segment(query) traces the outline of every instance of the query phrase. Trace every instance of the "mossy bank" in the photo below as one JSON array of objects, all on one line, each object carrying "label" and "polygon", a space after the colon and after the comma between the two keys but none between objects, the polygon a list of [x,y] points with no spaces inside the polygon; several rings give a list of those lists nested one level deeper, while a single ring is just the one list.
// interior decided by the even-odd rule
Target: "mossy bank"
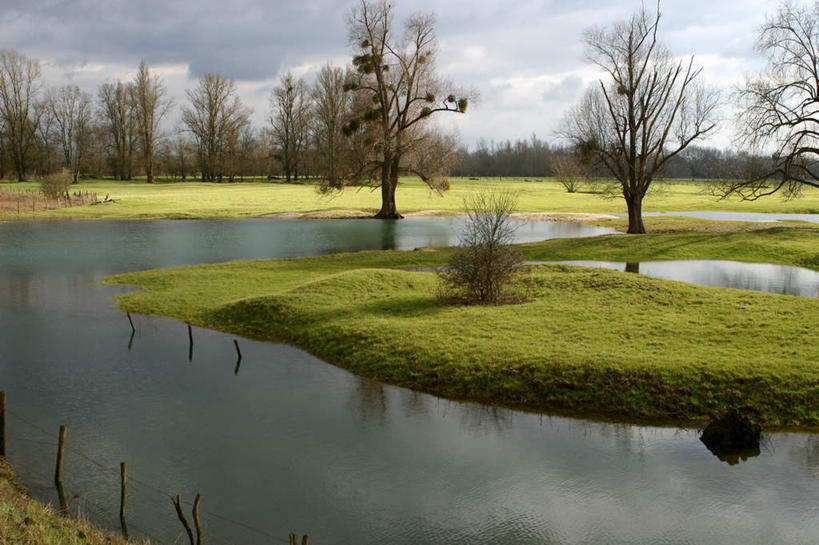
[{"label": "mossy bank", "polygon": [[[266,340],[286,341],[357,374],[451,398],[520,408],[631,420],[660,420],[677,424],[696,424],[727,407],[747,407],[766,426],[798,427],[819,425],[819,342],[813,332],[819,316],[819,300],[738,290],[700,287],[617,272],[555,265],[530,267],[516,286],[529,302],[516,305],[486,307],[445,305],[436,299],[436,274],[401,270],[445,263],[449,249],[420,252],[380,251],[272,261],[245,261],[125,274],[108,278],[106,282],[141,286],[143,290],[118,297],[118,306],[127,311],[171,316],[203,326]],[[819,233],[779,228],[764,231],[733,233],[692,233],[547,241],[522,246],[528,259],[603,259],[624,261],[654,259],[729,259],[797,265],[819,269]]]}]

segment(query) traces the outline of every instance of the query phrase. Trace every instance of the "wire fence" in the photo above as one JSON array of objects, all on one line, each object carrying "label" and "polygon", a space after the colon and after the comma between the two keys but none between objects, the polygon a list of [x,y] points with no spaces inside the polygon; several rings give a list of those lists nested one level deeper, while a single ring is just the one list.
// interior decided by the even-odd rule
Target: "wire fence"
[{"label": "wire fence", "polygon": [[[133,500],[159,511],[168,511],[176,494],[162,487],[129,474],[127,478],[127,503]],[[54,433],[16,413],[0,407],[0,411],[3,411],[14,420],[15,426],[14,440],[28,443],[46,451],[57,446]],[[290,539],[285,539],[269,531],[244,521],[197,506],[198,512],[225,524],[255,535],[259,541],[290,544],[294,543],[294,534],[290,534]],[[120,515],[118,502],[103,502],[90,497],[77,497],[79,505],[74,506],[75,511],[92,514],[95,520],[118,519]],[[100,472],[112,475],[119,481],[121,468],[118,464],[111,465],[66,442],[64,447],[65,451],[83,460]],[[229,545],[234,542],[206,528],[207,543],[218,545]],[[162,543],[153,532],[135,525],[128,521],[126,525],[156,543]],[[37,476],[44,483],[50,483],[55,476],[44,476],[41,469]],[[6,446],[8,433],[4,422],[0,432],[5,434],[1,439]],[[189,500],[181,500],[181,504],[189,508],[194,506],[194,502]],[[18,425],[24,426],[32,434],[24,435]],[[184,534],[182,531],[173,543],[178,543]],[[306,536],[302,543],[307,544],[310,536]]]}]

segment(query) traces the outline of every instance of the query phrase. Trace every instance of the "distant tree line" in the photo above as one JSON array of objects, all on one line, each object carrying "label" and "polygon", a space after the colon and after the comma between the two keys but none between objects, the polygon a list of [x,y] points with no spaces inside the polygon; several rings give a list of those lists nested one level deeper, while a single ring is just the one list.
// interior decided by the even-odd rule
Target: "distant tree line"
[{"label": "distant tree line", "polygon": [[[581,151],[565,144],[551,144],[534,135],[527,139],[497,142],[481,140],[472,148],[460,147],[452,171],[453,175],[464,177],[504,177],[537,178],[558,176],[564,163],[569,159],[576,161],[575,168],[582,169],[584,175],[591,177],[610,177],[609,172],[600,165],[583,157]],[[690,179],[715,179],[728,178],[739,175],[744,166],[750,162],[771,164],[771,160],[765,156],[701,146],[690,146],[668,161],[661,171],[661,178]]]}]

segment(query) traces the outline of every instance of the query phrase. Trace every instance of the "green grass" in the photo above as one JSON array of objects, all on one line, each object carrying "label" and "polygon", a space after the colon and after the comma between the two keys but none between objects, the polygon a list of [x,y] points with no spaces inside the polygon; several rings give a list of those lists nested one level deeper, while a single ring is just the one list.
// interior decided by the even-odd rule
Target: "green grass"
[{"label": "green grass", "polygon": [[[101,200],[107,195],[115,202],[40,212],[35,216],[51,218],[121,219],[243,218],[282,212],[303,212],[317,210],[347,211],[358,210],[373,212],[380,206],[380,192],[353,188],[331,197],[321,197],[311,184],[257,183],[202,183],[198,182],[149,184],[139,180],[132,181],[92,180],[73,186],[72,190],[95,192]],[[490,187],[511,190],[518,194],[518,210],[523,212],[554,211],[585,213],[607,213],[626,212],[623,198],[604,198],[597,194],[581,193],[569,194],[554,180],[527,181],[516,179],[490,179],[476,180],[456,178],[451,181],[451,189],[442,196],[430,190],[417,179],[407,178],[402,180],[397,193],[397,205],[401,212],[436,210],[461,212],[465,195]],[[719,200],[709,194],[705,183],[669,182],[656,183],[644,202],[644,210],[657,212],[707,210],[762,212],[819,213],[819,190],[807,190],[802,198],[790,201],[772,197],[753,202],[743,202],[736,199]],[[15,190],[39,190],[37,182],[0,182],[0,188]],[[5,214],[1,219],[15,219],[18,214]],[[24,213],[19,217],[32,217],[32,213]]]},{"label": "green grass", "polygon": [[[661,420],[677,423],[697,422],[728,406],[749,407],[766,426],[819,426],[819,345],[814,330],[819,314],[818,300],[744,291],[699,287],[612,271],[558,266],[532,266],[518,286],[530,303],[492,307],[448,306],[436,301],[436,275],[397,269],[445,263],[449,249],[424,252],[366,252],[301,259],[228,263],[132,273],[108,278],[106,282],[136,285],[145,289],[118,298],[122,310],[171,316],[204,326],[266,340],[287,341],[358,374],[447,397],[528,409],[635,420]],[[778,262],[819,268],[817,233],[780,228],[760,232],[663,235],[556,241],[524,246],[527,259],[606,259],[629,261],[640,259],[712,258]]]},{"label": "green grass", "polygon": [[0,458],[0,542],[4,545],[52,545],[127,545],[127,541],[111,534],[102,532],[92,527],[86,522],[60,516],[51,509],[28,497],[24,488],[15,479],[13,473],[4,460]]},{"label": "green grass", "polygon": [[523,245],[527,259],[548,261],[575,260],[626,261],[632,262],[695,259],[726,260],[799,266],[819,270],[819,228],[811,230],[777,227],[753,232],[694,232],[635,235],[612,235],[600,237],[556,239],[548,241]]}]

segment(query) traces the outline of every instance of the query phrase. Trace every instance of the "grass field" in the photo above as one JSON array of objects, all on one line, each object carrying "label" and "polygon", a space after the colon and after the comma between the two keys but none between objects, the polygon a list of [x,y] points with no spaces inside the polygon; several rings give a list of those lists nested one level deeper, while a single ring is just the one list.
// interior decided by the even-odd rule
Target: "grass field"
[{"label": "grass field", "polygon": [[[250,217],[273,213],[321,210],[343,211],[350,210],[376,211],[380,205],[380,192],[353,188],[331,197],[322,197],[312,185],[258,182],[250,183],[203,183],[197,182],[148,184],[140,180],[125,182],[108,180],[82,181],[72,191],[94,192],[102,200],[107,195],[115,202],[18,215],[14,213],[1,214],[0,218],[32,217],[105,219],[192,218],[233,218]],[[396,196],[399,212],[430,210],[461,212],[465,195],[491,187],[515,191],[518,195],[518,210],[522,212],[556,211],[586,213],[609,213],[626,212],[623,198],[605,198],[597,194],[581,193],[569,194],[554,180],[528,181],[517,179],[486,179],[476,180],[456,178],[451,181],[451,189],[442,196],[430,190],[419,180],[408,178],[402,180]],[[794,213],[819,213],[819,190],[806,191],[802,198],[788,201],[776,196],[753,202],[743,202],[737,199],[719,200],[709,194],[707,182],[656,182],[644,203],[644,210],[658,212],[705,210]],[[37,182],[0,182],[0,189],[15,190],[38,190]]]},{"label": "grass field", "polygon": [[[530,301],[519,305],[488,307],[449,306],[436,300],[436,275],[397,269],[438,265],[446,261],[449,249],[409,252],[365,252],[304,259],[228,263],[126,274],[109,278],[106,282],[136,285],[145,290],[121,296],[117,305],[132,312],[166,315],[204,326],[262,339],[291,342],[328,361],[365,376],[443,396],[521,408],[632,420],[648,419],[691,425],[729,406],[748,407],[765,426],[819,426],[819,343],[813,331],[819,315],[818,300],[735,290],[699,287],[612,271],[558,266],[532,266],[517,287]],[[623,236],[543,242],[523,246],[527,259],[606,259],[624,261],[643,259],[715,258],[800,265],[819,269],[819,233],[779,228],[756,232]]]}]

